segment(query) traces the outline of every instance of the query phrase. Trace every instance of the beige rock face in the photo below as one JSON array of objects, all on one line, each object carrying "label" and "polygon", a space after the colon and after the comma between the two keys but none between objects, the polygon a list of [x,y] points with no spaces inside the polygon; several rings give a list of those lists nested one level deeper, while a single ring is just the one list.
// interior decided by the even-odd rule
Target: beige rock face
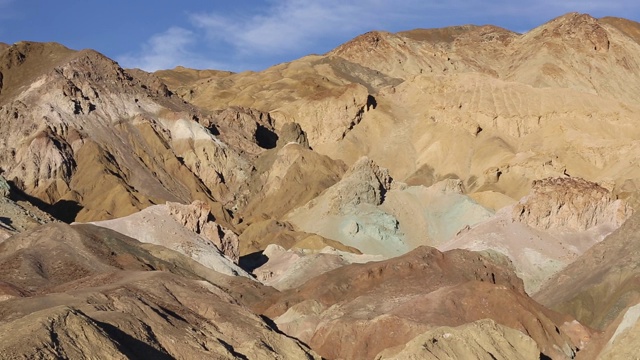
[{"label": "beige rock face", "polygon": [[549,178],[533,182],[531,195],[524,198],[513,207],[513,220],[525,223],[535,228],[543,230],[551,230],[584,231],[607,222],[617,228],[632,214],[632,209],[623,201],[614,199],[608,190],[594,183],[577,178]]},{"label": "beige rock face", "polygon": [[237,265],[239,254],[239,245],[237,236],[230,230],[223,227],[211,219],[208,206],[200,201],[189,205],[170,203],[163,205],[154,205],[126,217],[94,222],[92,224],[119,232],[145,243],[157,244],[179,252],[193,259],[206,267],[225,274],[251,277]]},{"label": "beige rock face", "polygon": [[5,198],[9,196],[10,194],[10,190],[11,190],[9,185],[4,177],[0,175],[0,197],[4,197]]},{"label": "beige rock face", "polygon": [[608,190],[596,184],[582,179],[564,177],[566,178],[551,178],[535,181],[530,194],[522,198],[518,203],[504,208],[488,219],[461,231],[451,240],[439,246],[441,250],[464,248],[477,251],[489,249],[506,255],[511,259],[519,276],[524,280],[526,290],[530,294],[537,292],[549,278],[577,259],[591,247],[616,230],[633,213],[626,201],[614,198]]},{"label": "beige rock face", "polygon": [[396,353],[387,349],[380,354],[375,359],[475,359],[495,360],[500,359],[511,359],[532,360],[540,358],[540,352],[535,341],[519,331],[502,326],[489,319],[485,319],[454,328],[448,327],[441,327],[427,332],[418,336],[406,344],[402,350]]},{"label": "beige rock face", "polygon": [[168,202],[166,205],[170,215],[187,229],[208,239],[226,256],[237,263],[239,258],[239,243],[237,235],[230,230],[225,228],[214,222],[209,205],[201,201],[196,201],[188,205]]},{"label": "beige rock face", "polygon": [[257,161],[257,170],[245,189],[247,194],[246,203],[239,207],[243,216],[249,219],[254,218],[271,217],[279,219],[292,210],[303,205],[317,196],[324,190],[338,182],[346,169],[343,163],[317,153],[297,143],[289,142],[283,145],[262,154]]}]

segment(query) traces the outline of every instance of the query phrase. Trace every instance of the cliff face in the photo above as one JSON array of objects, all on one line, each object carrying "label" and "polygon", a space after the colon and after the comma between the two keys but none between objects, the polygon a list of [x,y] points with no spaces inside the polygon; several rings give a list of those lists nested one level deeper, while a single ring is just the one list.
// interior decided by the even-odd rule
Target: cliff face
[{"label": "cliff face", "polygon": [[[173,95],[162,82],[150,75],[138,71],[126,72],[114,62],[95,52],[87,50],[75,52],[54,44],[18,43],[3,52],[0,66],[4,75],[4,84],[10,88],[2,94],[0,112],[5,120],[1,126],[3,152],[0,161],[5,176],[23,191],[49,204],[77,203],[77,219],[95,219],[126,215],[151,204],[169,200],[187,202],[196,199],[233,203],[236,182],[247,178],[251,165],[240,153],[243,143],[238,139],[235,147],[222,143],[212,132],[216,119],[207,119],[200,111]],[[256,147],[254,134],[227,131],[228,138],[242,139]],[[102,192],[103,201],[97,196],[96,187]]]},{"label": "cliff face", "polygon": [[631,216],[632,210],[630,206],[623,201],[614,199],[610,191],[594,183],[576,178],[549,178],[533,182],[531,195],[524,198],[513,207],[513,220],[525,223],[535,228],[546,230],[552,229],[556,230],[583,231],[602,224],[611,224],[615,229]]}]

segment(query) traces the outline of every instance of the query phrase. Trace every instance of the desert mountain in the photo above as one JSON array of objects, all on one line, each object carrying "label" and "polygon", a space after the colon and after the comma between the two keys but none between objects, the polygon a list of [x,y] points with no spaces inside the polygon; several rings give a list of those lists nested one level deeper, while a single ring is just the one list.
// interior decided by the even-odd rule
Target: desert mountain
[{"label": "desert mountain", "polygon": [[[395,179],[409,183],[429,185],[438,180],[453,177],[461,179],[469,193],[496,191],[517,200],[528,193],[532,180],[567,174],[607,185],[617,194],[628,196],[635,188],[637,169],[621,165],[630,162],[637,149],[634,119],[637,115],[638,64],[634,59],[640,48],[635,38],[629,36],[631,25],[624,28],[582,14],[567,14],[522,35],[491,26],[417,30],[395,34],[380,32],[367,33],[322,56],[310,56],[257,73],[243,73],[186,84],[175,91],[202,108],[216,109],[231,105],[248,106],[270,112],[277,129],[292,121],[300,123],[314,150],[351,165],[364,155],[390,171]],[[625,149],[622,160],[617,149]]]},{"label": "desert mountain", "polygon": [[0,338],[1,358],[288,358],[368,359],[399,358],[636,358],[640,319],[636,258],[640,175],[640,130],[636,123],[640,113],[640,24],[629,20],[570,13],[522,34],[489,25],[365,33],[323,55],[311,55],[258,72],[235,73],[179,68],[152,73],[122,67],[94,50],[75,51],[54,43],[20,42],[0,45]]},{"label": "desert mountain", "polygon": [[[51,206],[51,211],[66,219],[93,220],[127,215],[149,205],[172,201],[189,203],[193,200],[227,202],[234,198],[234,188],[228,186],[235,179],[246,179],[251,167],[243,152],[243,133],[229,134],[228,143],[222,143],[217,137],[216,119],[202,115],[200,111],[174,95],[156,78],[140,71],[125,71],[114,62],[93,51],[72,51],[56,44],[17,43],[3,51],[0,57],[0,71],[3,75],[3,89],[0,95],[0,110],[2,114],[3,154],[0,163],[6,178],[27,194]],[[218,114],[223,119],[228,113]]]}]

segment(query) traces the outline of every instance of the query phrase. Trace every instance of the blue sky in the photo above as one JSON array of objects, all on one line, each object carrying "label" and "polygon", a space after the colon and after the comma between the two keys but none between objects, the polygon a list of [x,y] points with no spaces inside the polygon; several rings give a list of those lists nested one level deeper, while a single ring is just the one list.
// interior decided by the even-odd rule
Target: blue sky
[{"label": "blue sky", "polygon": [[11,44],[20,40],[55,41],[74,49],[91,48],[99,51],[120,63],[123,67],[137,67],[150,71],[174,67],[178,65],[197,68],[210,68],[235,71],[260,70],[278,63],[292,60],[311,53],[324,53],[358,35],[371,30],[401,31],[416,28],[429,28],[468,24],[495,24],[521,33],[565,13],[574,11],[588,13],[596,17],[611,15],[640,21],[640,0],[583,1],[575,0],[542,0],[538,1],[506,0],[453,0],[445,1],[411,0],[238,0],[192,0],[188,1],[164,0],[147,1],[137,0],[114,0],[108,1],[84,0],[0,0],[0,41]]}]

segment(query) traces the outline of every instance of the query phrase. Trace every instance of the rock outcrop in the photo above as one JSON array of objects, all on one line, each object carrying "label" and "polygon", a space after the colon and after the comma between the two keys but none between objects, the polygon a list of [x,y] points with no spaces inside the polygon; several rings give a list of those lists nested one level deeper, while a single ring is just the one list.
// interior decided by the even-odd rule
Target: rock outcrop
[{"label": "rock outcrop", "polygon": [[4,197],[5,198],[9,196],[10,195],[10,191],[11,189],[8,183],[4,177],[0,175],[0,197]]},{"label": "rock outcrop", "polygon": [[389,174],[388,170],[380,167],[365,156],[345,172],[340,181],[327,189],[318,196],[288,214],[287,219],[304,231],[318,234],[328,238],[336,240],[370,254],[377,254],[387,256],[399,255],[410,250],[403,240],[403,235],[400,230],[398,220],[392,215],[377,207],[384,202],[386,193],[394,186],[403,186],[394,182]]},{"label": "rock outcrop", "polygon": [[577,259],[591,247],[619,228],[634,210],[623,200],[614,198],[610,191],[597,184],[579,178],[565,177],[563,178],[550,178],[534,181],[531,193],[521,199],[518,203],[503,208],[493,216],[460,232],[449,241],[438,246],[442,250],[461,248],[477,251],[488,250],[504,254],[511,259],[519,276],[523,279],[528,293],[532,294],[538,291],[549,278]]},{"label": "rock outcrop", "polygon": [[364,157],[354,163],[344,175],[338,186],[331,188],[324,196],[330,197],[329,212],[335,214],[343,214],[351,212],[360,204],[370,204],[376,206],[382,204],[386,193],[391,190],[393,181],[389,173],[388,169],[381,168],[371,159]]},{"label": "rock outcrop", "polygon": [[549,178],[533,182],[531,194],[525,197],[513,207],[513,220],[521,222],[538,229],[549,230],[584,231],[596,226],[604,224],[610,224],[617,229],[632,213],[631,207],[622,200],[615,199],[609,191],[597,184],[578,178],[566,177],[564,178]]},{"label": "rock outcrop", "polygon": [[239,107],[232,107],[216,111],[210,119],[205,117],[200,121],[204,126],[214,131],[223,142],[239,149],[249,154],[256,156],[265,150],[274,148],[279,138],[274,127],[274,121],[269,113],[264,112],[249,108]]},{"label": "rock outcrop", "polygon": [[151,206],[129,216],[108,220],[93,222],[91,224],[110,229],[131,237],[145,243],[160,245],[179,252],[193,259],[206,267],[225,274],[252,277],[237,265],[239,257],[239,248],[238,237],[230,230],[223,227],[211,218],[209,207],[205,203],[196,202],[189,205],[173,203]]},{"label": "rock outcrop", "polygon": [[211,212],[210,206],[206,203],[201,201],[196,201],[188,205],[168,202],[166,205],[170,215],[187,229],[209,240],[226,256],[237,263],[239,259],[239,242],[238,237],[232,230],[224,228],[215,222]]},{"label": "rock outcrop", "polygon": [[282,147],[292,142],[300,145],[305,148],[309,148],[309,143],[306,134],[298,123],[290,122],[283,125],[280,131],[280,136],[277,143],[277,147]]},{"label": "rock outcrop", "polygon": [[375,360],[392,359],[472,359],[495,360],[499,359],[528,360],[539,360],[541,355],[536,342],[528,336],[519,331],[500,325],[490,319],[486,319],[453,328],[449,327],[441,327],[418,336],[406,344],[402,350],[396,353],[386,350],[377,356]]}]

